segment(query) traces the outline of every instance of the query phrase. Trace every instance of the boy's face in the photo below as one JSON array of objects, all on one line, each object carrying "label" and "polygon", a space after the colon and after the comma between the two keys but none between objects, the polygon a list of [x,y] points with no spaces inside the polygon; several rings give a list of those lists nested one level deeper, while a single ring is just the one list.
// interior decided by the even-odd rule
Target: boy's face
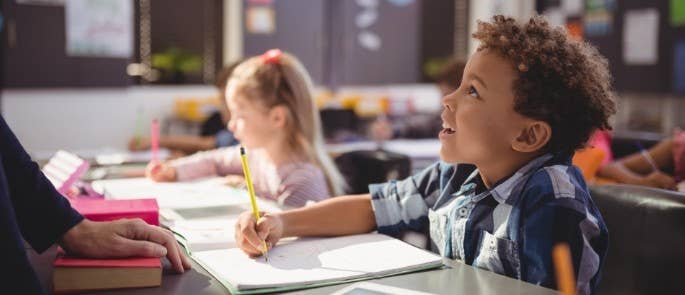
[{"label": "boy's face", "polygon": [[460,87],[455,91],[444,97],[442,102],[444,109],[442,113],[443,128],[439,136],[441,143],[441,157],[443,161],[451,163],[469,163],[477,166],[493,164],[513,155],[512,142],[519,135],[525,118],[514,111],[514,95],[512,87],[517,75],[511,63],[498,55],[485,49],[477,52],[472,56],[466,66]]}]

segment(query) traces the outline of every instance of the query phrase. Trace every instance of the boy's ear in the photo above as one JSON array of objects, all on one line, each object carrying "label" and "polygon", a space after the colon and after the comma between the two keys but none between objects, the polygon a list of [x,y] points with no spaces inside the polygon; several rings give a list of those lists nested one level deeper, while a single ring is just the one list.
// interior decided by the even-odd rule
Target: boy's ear
[{"label": "boy's ear", "polygon": [[526,153],[539,151],[550,141],[552,134],[552,130],[550,125],[543,121],[539,121],[535,120],[528,123],[521,129],[520,134],[516,137],[512,143],[512,148],[517,151]]},{"label": "boy's ear", "polygon": [[269,110],[269,122],[275,127],[282,128],[286,126],[287,120],[287,108],[282,105],[278,105],[273,107]]}]

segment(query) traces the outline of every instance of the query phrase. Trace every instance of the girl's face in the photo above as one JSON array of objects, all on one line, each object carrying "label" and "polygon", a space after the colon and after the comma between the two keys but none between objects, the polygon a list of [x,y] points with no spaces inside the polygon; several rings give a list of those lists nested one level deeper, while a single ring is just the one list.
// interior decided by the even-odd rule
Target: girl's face
[{"label": "girl's face", "polygon": [[514,111],[514,95],[512,87],[516,77],[516,73],[510,62],[495,54],[483,50],[475,53],[470,59],[466,66],[460,88],[442,98],[444,109],[441,115],[443,122],[443,128],[439,136],[441,143],[441,158],[445,161],[451,163],[468,163],[478,165],[487,164],[507,156],[513,151],[511,145],[513,139],[517,136],[524,117]]},{"label": "girl's face", "polygon": [[228,128],[240,142],[244,146],[248,148],[261,148],[265,147],[275,138],[277,138],[280,130],[272,124],[269,116],[270,110],[255,100],[250,100],[244,94],[228,89],[226,97],[227,104],[231,115],[228,124]]}]

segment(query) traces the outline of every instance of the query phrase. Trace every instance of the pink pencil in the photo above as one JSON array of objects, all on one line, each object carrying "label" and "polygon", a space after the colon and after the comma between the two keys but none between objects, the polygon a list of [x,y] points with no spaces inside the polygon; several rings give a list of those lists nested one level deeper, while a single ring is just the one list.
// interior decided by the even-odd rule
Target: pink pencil
[{"label": "pink pencil", "polygon": [[152,162],[154,163],[158,163],[158,159],[159,139],[159,126],[158,121],[155,117],[152,122],[151,129],[151,136],[152,158]]}]

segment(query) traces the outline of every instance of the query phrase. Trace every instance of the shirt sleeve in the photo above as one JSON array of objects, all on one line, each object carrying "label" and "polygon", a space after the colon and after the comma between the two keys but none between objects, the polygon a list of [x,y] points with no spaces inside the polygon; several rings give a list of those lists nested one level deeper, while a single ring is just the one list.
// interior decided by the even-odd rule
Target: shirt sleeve
[{"label": "shirt sleeve", "polygon": [[370,185],[369,188],[372,199],[372,205],[377,225],[377,230],[381,233],[395,237],[399,237],[404,230],[410,229],[416,231],[421,231],[426,225],[428,221],[428,208],[425,198],[439,192],[438,180],[439,178],[441,165],[437,162],[418,174],[399,181],[391,181],[387,183]]},{"label": "shirt sleeve", "polygon": [[583,204],[574,198],[564,197],[556,198],[552,195],[525,215],[522,228],[521,263],[521,277],[524,281],[550,288],[557,289],[552,251],[554,246],[560,243],[565,243],[569,246],[574,272],[577,282],[577,294],[592,294],[598,282],[597,274],[600,269],[600,254],[594,249],[603,249],[606,244],[606,232],[602,233],[602,229],[597,219],[588,212]]},{"label": "shirt sleeve", "polygon": [[242,174],[242,168],[240,158],[239,147],[233,146],[203,152],[199,152],[193,155],[171,161],[170,165],[176,169],[177,181],[186,181],[208,176],[217,175]]},{"label": "shirt sleeve", "polygon": [[42,252],[60,239],[65,232],[81,221],[83,217],[71,207],[68,201],[58,192],[41,171],[37,164],[33,162],[7,124],[2,116],[0,116],[0,159],[6,178],[10,197],[21,233],[25,240],[38,252]]},{"label": "shirt sleeve", "polygon": [[225,129],[220,131],[215,135],[216,148],[227,147],[234,145],[238,143],[233,134],[229,130]]}]

